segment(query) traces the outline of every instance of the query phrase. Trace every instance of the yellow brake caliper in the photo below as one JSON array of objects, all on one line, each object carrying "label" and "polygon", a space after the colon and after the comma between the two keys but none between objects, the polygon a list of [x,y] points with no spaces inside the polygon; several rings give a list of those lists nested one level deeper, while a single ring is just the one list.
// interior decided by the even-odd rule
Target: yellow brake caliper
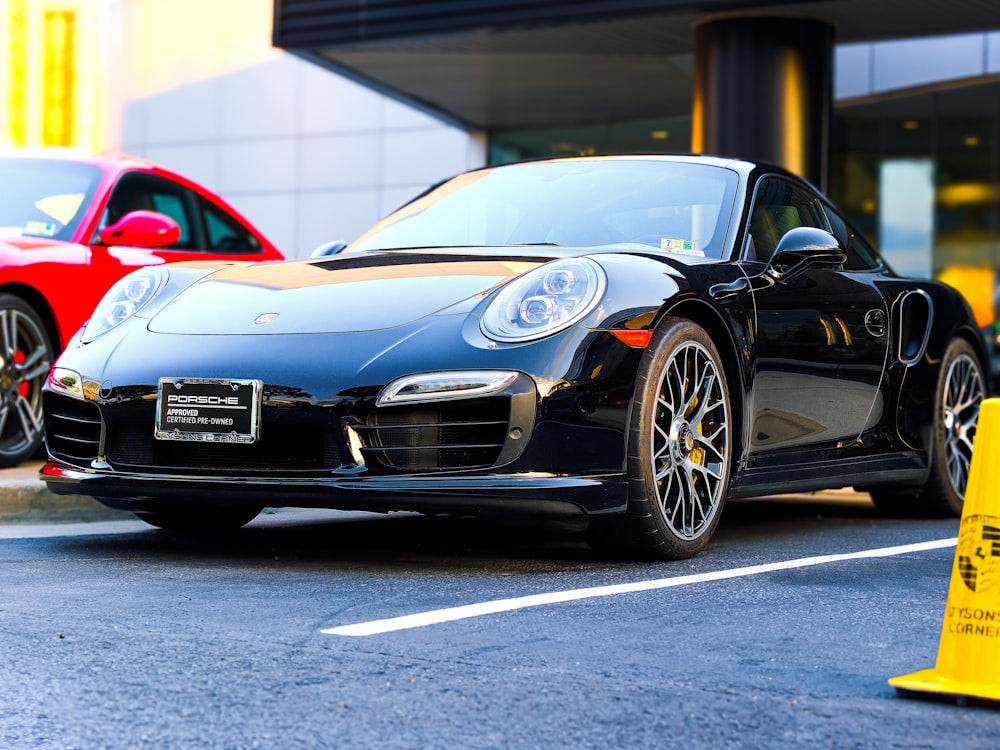
[{"label": "yellow brake caliper", "polygon": [[[690,457],[691,461],[700,465],[704,465],[705,449],[698,444],[691,450]],[[696,396],[684,416],[686,419],[696,411],[699,401],[698,397]],[[703,435],[702,421],[698,421],[700,422],[695,426],[698,435]],[[698,476],[696,473],[693,478],[696,483],[698,480]]]}]

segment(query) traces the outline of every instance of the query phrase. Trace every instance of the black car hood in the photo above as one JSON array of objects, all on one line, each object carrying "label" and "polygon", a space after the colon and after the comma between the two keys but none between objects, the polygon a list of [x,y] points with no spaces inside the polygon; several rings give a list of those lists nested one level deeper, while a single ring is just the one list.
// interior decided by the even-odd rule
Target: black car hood
[{"label": "black car hood", "polygon": [[219,270],[183,291],[152,318],[148,328],[153,332],[177,334],[274,334],[362,332],[402,326],[480,296],[496,286],[550,258],[464,254],[392,253],[374,256],[341,256],[325,260],[268,264],[238,265]]}]

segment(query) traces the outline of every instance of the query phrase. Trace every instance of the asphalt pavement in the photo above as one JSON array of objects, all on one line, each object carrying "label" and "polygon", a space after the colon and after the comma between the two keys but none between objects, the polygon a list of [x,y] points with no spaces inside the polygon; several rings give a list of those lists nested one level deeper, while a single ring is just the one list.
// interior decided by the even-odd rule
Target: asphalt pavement
[{"label": "asphalt pavement", "polygon": [[885,519],[853,492],[733,502],[708,548],[694,559],[665,563],[619,562],[592,553],[578,535],[552,535],[460,518],[335,513],[305,517],[297,510],[265,514],[237,533],[200,537],[155,530],[139,521],[0,525],[0,748],[7,750],[87,750],[172,748],[317,750],[321,748],[446,749],[747,748],[997,750],[1000,712],[898,697],[888,679],[934,665],[955,554],[956,519]]}]

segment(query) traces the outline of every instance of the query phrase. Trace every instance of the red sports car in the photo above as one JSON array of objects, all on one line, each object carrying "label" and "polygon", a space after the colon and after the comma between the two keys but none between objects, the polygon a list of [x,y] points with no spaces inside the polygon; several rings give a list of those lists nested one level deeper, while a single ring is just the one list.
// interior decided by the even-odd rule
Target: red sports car
[{"label": "red sports car", "polygon": [[141,159],[120,155],[84,155],[62,152],[10,152],[0,156],[0,458],[0,466],[14,466],[34,454],[42,441],[41,390],[53,359],[87,319],[110,285],[137,267],[198,259],[281,260],[281,253],[220,197],[180,176]]}]

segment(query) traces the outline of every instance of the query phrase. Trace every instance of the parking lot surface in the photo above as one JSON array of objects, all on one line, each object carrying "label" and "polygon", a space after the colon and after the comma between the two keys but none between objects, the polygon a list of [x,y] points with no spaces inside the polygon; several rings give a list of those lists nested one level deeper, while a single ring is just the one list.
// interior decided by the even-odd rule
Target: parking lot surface
[{"label": "parking lot surface", "polygon": [[[157,531],[121,513],[112,520],[6,524],[0,542],[1,627],[0,746],[12,748],[196,747],[344,748],[724,747],[995,748],[1000,734],[1000,711],[900,698],[886,680],[934,664],[959,522],[881,519],[863,494],[836,492],[730,504],[714,543],[694,560],[656,565],[598,559],[579,538],[494,526],[480,521],[297,510],[266,513],[241,532],[217,538],[193,538]],[[408,627],[387,629],[370,625],[402,619]]]}]

